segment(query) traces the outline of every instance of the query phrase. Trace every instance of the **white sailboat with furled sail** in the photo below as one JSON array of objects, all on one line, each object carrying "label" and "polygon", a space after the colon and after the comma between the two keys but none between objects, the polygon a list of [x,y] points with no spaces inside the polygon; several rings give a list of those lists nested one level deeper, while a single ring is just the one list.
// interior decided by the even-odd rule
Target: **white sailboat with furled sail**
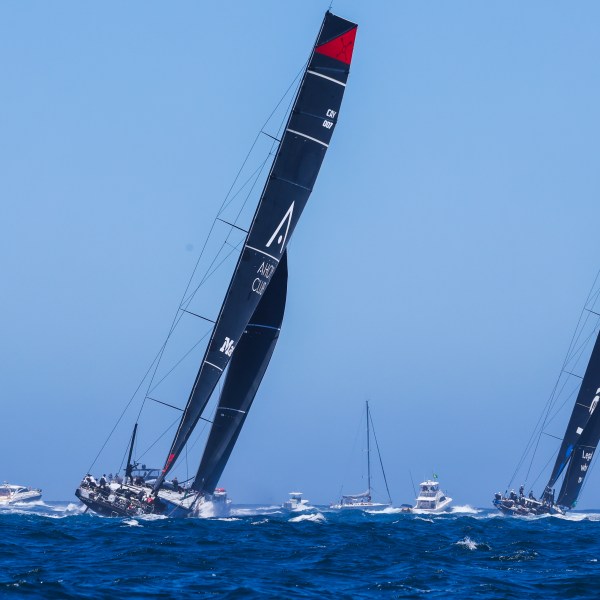
[{"label": "white sailboat with furled sail", "polygon": [[[336,126],[349,72],[357,25],[327,11],[306,67],[280,139],[276,140],[273,162],[241,250],[192,387],[163,466],[150,481],[136,474],[140,467],[134,452],[138,425],[136,421],[129,445],[124,477],[103,478],[98,482],[88,474],[76,491],[77,497],[91,510],[107,516],[127,516],[145,514],[180,516],[202,513],[202,507],[208,502],[218,505],[226,504],[226,494],[217,485],[238,437],[275,348],[284,314],[287,286],[287,246],[311,193]],[[183,454],[187,463],[190,438],[200,420],[211,422],[211,427],[196,475],[181,485],[177,478],[167,479]],[[222,377],[224,381],[213,420],[203,416],[209,401]],[[180,306],[180,311],[189,313],[185,306]]]},{"label": "white sailboat with furled sail", "polygon": [[[590,465],[600,440],[600,411],[598,405],[600,398],[600,293],[599,272],[582,311],[558,378],[546,406],[522,456],[505,493],[496,492],[492,504],[504,514],[520,516],[551,514],[563,514],[576,506],[590,470]],[[552,448],[555,458],[551,455],[545,464],[554,463],[540,498],[535,497],[532,489],[526,494],[529,474],[539,472],[532,467],[544,441],[554,447],[554,440],[560,440],[559,448]],[[563,407],[571,408],[570,416],[562,437],[555,435],[551,427],[557,421]],[[528,468],[517,493],[512,487],[512,483],[528,463]],[[563,479],[557,496],[554,487]],[[543,470],[536,477],[536,481],[542,476]],[[584,369],[583,375],[578,374]]]},{"label": "white sailboat with furled sail", "polygon": [[[367,488],[363,493],[349,494],[342,494],[339,502],[331,504],[330,508],[338,510],[345,509],[381,510],[392,505],[392,502],[379,447],[375,433],[368,401],[366,401],[366,440],[367,474]],[[371,463],[371,434],[374,438],[380,466],[387,493],[387,502],[378,502],[373,500],[372,476]]]}]

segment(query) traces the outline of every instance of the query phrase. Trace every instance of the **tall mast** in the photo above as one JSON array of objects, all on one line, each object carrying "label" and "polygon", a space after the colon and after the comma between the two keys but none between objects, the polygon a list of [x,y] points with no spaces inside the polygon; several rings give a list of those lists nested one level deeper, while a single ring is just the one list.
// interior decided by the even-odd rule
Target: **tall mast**
[{"label": "tall mast", "polygon": [[366,408],[367,430],[367,458],[368,480],[368,487],[369,497],[371,494],[371,478],[370,457],[370,427],[369,420],[370,422],[369,408],[369,404],[367,399],[366,401]]},{"label": "tall mast", "polygon": [[133,429],[130,446],[128,456],[127,464],[125,474],[125,483],[132,477],[133,464],[132,463],[132,458],[138,423],[136,422]]}]

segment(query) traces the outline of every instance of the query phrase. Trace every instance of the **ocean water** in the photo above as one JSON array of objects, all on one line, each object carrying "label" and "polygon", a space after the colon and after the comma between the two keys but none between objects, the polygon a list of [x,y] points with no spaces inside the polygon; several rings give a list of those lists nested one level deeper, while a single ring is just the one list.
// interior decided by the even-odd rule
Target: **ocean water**
[{"label": "ocean water", "polygon": [[0,597],[12,598],[308,598],[520,598],[600,598],[600,513],[574,513],[566,517],[511,518],[490,510],[457,507],[452,513],[434,516],[401,514],[393,508],[377,514],[358,511],[334,512],[322,507],[299,513],[288,513],[276,507],[232,507],[231,516],[219,519],[105,518],[82,513],[78,506],[66,502],[0,509]]}]

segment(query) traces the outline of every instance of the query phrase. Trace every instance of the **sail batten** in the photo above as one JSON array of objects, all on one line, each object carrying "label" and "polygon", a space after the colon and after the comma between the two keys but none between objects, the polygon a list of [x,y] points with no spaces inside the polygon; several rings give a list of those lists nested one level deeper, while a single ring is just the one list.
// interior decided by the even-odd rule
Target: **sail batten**
[{"label": "sail batten", "polygon": [[[280,142],[250,227],[184,411],[161,474],[153,489],[158,490],[189,438],[225,369],[229,364],[254,313],[279,269],[288,244],[313,188],[336,125],[349,71],[357,25],[327,12],[295,98]],[[308,71],[335,73],[335,82],[329,77],[307,77]]]}]

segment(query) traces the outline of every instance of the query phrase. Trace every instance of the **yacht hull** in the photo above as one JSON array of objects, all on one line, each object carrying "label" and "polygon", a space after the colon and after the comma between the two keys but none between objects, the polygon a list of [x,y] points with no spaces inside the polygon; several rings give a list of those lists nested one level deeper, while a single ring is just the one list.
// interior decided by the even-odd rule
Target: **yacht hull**
[{"label": "yacht hull", "polygon": [[212,496],[203,496],[196,493],[186,493],[167,490],[160,490],[155,498],[151,496],[151,489],[140,486],[111,483],[103,489],[82,486],[76,489],[75,495],[87,508],[100,515],[110,517],[132,517],[148,515],[160,515],[172,518],[183,518],[196,516],[205,517],[221,516],[229,513],[229,503],[225,494],[216,494]]},{"label": "yacht hull", "polygon": [[509,516],[530,516],[553,515],[565,515],[564,510],[555,505],[544,504],[536,500],[525,499],[521,502],[505,497],[493,499],[493,505],[502,513]]}]

